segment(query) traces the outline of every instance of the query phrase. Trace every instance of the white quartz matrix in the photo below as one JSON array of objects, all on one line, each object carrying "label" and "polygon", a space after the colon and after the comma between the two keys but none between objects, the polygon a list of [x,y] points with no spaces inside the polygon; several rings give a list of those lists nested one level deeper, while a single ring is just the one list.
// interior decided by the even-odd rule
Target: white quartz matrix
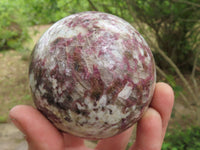
[{"label": "white quartz matrix", "polygon": [[110,137],[120,133],[131,126],[139,120],[150,103],[154,90],[156,74],[154,60],[150,49],[141,35],[128,23],[122,19],[113,15],[99,12],[85,12],[77,14],[71,15],[57,22],[45,32],[36,45],[32,54],[29,70],[29,77],[31,90],[36,107],[60,130],[80,137],[91,139],[100,139]]}]

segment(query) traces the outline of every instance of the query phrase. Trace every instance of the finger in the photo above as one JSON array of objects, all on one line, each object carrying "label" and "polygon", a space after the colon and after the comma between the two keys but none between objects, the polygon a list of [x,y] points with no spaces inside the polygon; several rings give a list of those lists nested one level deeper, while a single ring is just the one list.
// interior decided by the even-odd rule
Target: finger
[{"label": "finger", "polygon": [[29,145],[29,150],[48,150],[63,149],[64,145],[62,138],[62,135],[39,111],[30,106],[20,105],[18,105],[11,109],[10,113],[10,117],[14,124],[25,134],[27,141]]},{"label": "finger", "polygon": [[96,149],[101,150],[124,150],[126,147],[132,134],[133,127],[132,127],[128,129],[122,133],[113,137],[101,140],[97,145]]},{"label": "finger", "polygon": [[161,117],[157,111],[152,108],[149,108],[142,118],[139,121],[137,125],[137,127],[136,140],[134,144],[130,149],[131,150],[160,150],[162,145],[162,122]]},{"label": "finger", "polygon": [[65,133],[63,133],[65,146],[66,148],[69,147],[77,147],[84,146],[84,140],[78,137]]},{"label": "finger", "polygon": [[158,111],[161,116],[162,120],[162,136],[164,139],[164,137],[166,130],[171,114],[174,101],[174,96],[172,88],[168,85],[164,83],[158,83],[156,86],[152,102],[151,101],[150,107],[151,107]]}]

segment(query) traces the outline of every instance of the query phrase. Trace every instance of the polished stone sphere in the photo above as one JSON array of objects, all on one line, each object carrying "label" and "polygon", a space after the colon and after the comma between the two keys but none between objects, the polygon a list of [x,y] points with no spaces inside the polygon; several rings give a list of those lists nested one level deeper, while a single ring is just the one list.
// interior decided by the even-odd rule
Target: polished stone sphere
[{"label": "polished stone sphere", "polygon": [[29,74],[30,86],[35,104],[38,110],[42,112],[52,123],[56,127],[60,130],[77,136],[92,139],[100,139],[110,137],[120,133],[130,127],[140,119],[150,103],[154,90],[156,77],[154,60],[151,51],[149,47],[141,35],[128,23],[122,19],[113,15],[99,12],[83,12],[66,17],[52,25],[43,35],[37,43],[32,53]]}]

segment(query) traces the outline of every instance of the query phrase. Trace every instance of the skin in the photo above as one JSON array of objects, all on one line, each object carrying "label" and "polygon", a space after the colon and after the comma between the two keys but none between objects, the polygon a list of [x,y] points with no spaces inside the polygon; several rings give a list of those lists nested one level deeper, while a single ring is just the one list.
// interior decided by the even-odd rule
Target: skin
[{"label": "skin", "polygon": [[[84,139],[77,137],[58,131],[38,110],[30,106],[18,105],[11,109],[10,113],[10,117],[12,121],[16,126],[24,134],[29,146],[29,150],[92,150],[84,145]],[[172,88],[168,85],[164,83],[157,83],[152,101],[149,108],[142,118],[138,121],[137,128],[136,139],[130,150],[160,150],[162,145],[172,110],[173,105],[174,101],[174,96]],[[132,127],[120,134],[110,138],[100,140],[94,150],[113,150],[111,149],[120,150],[125,150],[126,147],[132,134],[133,127]]]}]

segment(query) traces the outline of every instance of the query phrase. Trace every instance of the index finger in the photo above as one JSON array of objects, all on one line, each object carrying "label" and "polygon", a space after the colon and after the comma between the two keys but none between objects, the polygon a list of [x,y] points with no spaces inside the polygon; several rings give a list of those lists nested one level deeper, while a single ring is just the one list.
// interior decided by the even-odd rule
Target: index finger
[{"label": "index finger", "polygon": [[166,130],[171,114],[174,102],[174,94],[172,89],[168,84],[159,82],[161,83],[157,83],[154,94],[153,99],[153,100],[150,105],[150,107],[154,108],[160,114],[162,121],[162,135],[163,139],[166,131]]}]

